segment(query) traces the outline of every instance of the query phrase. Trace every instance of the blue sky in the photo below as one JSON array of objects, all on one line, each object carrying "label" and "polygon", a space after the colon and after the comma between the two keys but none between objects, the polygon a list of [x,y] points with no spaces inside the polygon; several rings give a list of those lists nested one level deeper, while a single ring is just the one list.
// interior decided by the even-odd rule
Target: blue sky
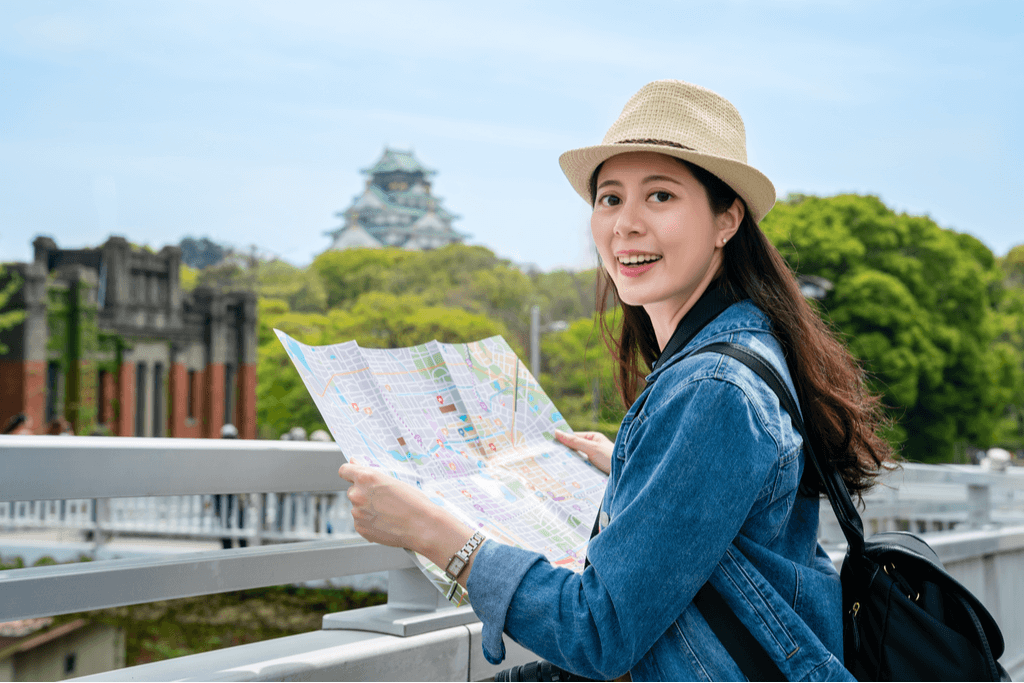
[{"label": "blue sky", "polygon": [[1024,240],[1023,199],[1024,7],[1020,2],[731,1],[622,3],[276,2],[31,2],[0,0],[0,260],[29,260],[33,236],[47,233],[65,248],[101,244],[112,232],[157,248],[189,236],[205,236],[244,249],[252,245],[302,266],[330,244],[325,235],[365,182],[358,170],[374,163],[385,145],[414,149],[421,161],[438,171],[433,189],[461,219],[454,226],[505,258],[550,269],[590,264],[588,209],[562,177],[556,158],[566,149],[597,143],[631,94],[651,79],[678,78],[710,87],[733,101],[746,121],[750,161],[773,180],[780,194],[874,193],[896,210],[929,215],[943,226],[974,234],[999,255]]}]

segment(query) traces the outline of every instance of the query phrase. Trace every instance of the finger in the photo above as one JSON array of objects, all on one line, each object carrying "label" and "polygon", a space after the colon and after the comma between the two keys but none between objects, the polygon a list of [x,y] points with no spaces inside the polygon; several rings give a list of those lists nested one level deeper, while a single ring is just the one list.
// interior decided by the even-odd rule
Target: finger
[{"label": "finger", "polygon": [[573,449],[589,453],[596,446],[595,442],[584,437],[578,433],[569,434],[564,432],[560,433],[556,432],[561,442]]},{"label": "finger", "polygon": [[572,433],[555,430],[555,437],[561,442],[567,445],[575,444],[581,442],[580,433]]},{"label": "finger", "polygon": [[349,488],[346,494],[350,502],[353,506],[353,508],[365,505],[367,501],[365,494],[360,488],[354,486]]}]

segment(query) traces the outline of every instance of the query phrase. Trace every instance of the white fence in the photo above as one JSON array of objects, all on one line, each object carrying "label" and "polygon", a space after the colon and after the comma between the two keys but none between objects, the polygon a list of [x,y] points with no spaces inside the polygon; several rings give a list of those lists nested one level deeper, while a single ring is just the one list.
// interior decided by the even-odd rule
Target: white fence
[{"label": "white fence", "polygon": [[290,493],[229,494],[36,501],[17,501],[0,503],[0,531],[71,529],[89,533],[90,538],[105,535],[171,537],[200,539],[213,538],[244,539],[251,543],[310,540],[352,531],[350,509],[345,498],[335,493]]},{"label": "white fence", "polygon": [[[96,533],[136,533],[222,537],[232,531],[258,542],[250,548],[27,568],[0,572],[0,622],[206,594],[388,571],[388,605],[324,616],[322,631],[101,674],[101,680],[278,680],[288,678],[339,680],[482,680],[497,670],[481,658],[479,625],[469,607],[451,608],[436,589],[420,575],[404,551],[372,545],[326,524],[342,516],[344,482],[336,476],[341,454],[332,443],[71,437],[1,437],[0,445],[0,503],[9,514],[0,528],[51,528],[60,524]],[[999,522],[1018,518],[1024,479],[1015,472],[995,473],[963,468],[905,466],[896,496],[884,489],[872,498],[865,516],[868,526],[937,524],[959,526],[958,532],[932,535],[931,542],[951,572],[979,596],[999,621],[1008,645],[1002,661],[1014,677],[1024,676],[1024,599],[1018,577],[1024,574],[1024,528],[999,528]],[[222,499],[218,516],[213,495],[247,496],[248,516],[241,528],[232,530],[233,511]],[[534,658],[532,654],[508,641],[505,668]],[[266,544],[277,532],[281,541],[289,534],[308,534],[312,540]],[[839,540],[823,523],[824,540]],[[115,500],[146,500],[143,504]]]},{"label": "white fence", "polygon": [[[908,463],[882,477],[879,484],[865,498],[862,514],[866,535],[887,530],[902,530],[923,533],[1024,525],[1024,468],[1009,467],[1004,471],[993,471],[970,465],[925,465]],[[825,547],[846,543],[827,500],[821,503],[819,539]]]},{"label": "white fence", "polygon": [[[325,539],[353,532],[348,499],[337,492],[287,492],[279,493],[181,495],[95,499],[39,500],[0,502],[0,531],[68,529],[81,531],[101,543],[110,535],[202,539],[243,539],[249,544]],[[865,499],[864,520],[866,533],[899,529],[920,533],[983,528],[991,524],[1024,526],[1024,468],[1011,467],[1002,472],[984,470],[978,466],[906,464],[882,478],[882,482]],[[819,539],[825,547],[845,543],[827,501],[822,502]],[[339,452],[334,444],[297,444],[327,454]],[[334,472],[324,474],[324,484],[341,487],[341,481]]]}]

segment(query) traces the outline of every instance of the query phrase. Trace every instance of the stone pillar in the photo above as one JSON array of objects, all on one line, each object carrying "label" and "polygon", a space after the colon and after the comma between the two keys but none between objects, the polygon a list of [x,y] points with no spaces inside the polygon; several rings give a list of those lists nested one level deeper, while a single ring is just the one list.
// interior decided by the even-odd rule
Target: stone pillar
[{"label": "stone pillar", "polygon": [[223,295],[208,288],[198,288],[195,294],[197,305],[203,309],[205,314],[206,365],[204,375],[205,385],[203,394],[205,403],[203,415],[204,436],[210,438],[219,438],[221,429],[225,422],[224,408],[225,388],[225,363],[227,359],[227,337],[226,332],[228,303]]},{"label": "stone pillar", "polygon": [[167,266],[168,278],[168,300],[161,305],[167,305],[167,322],[170,327],[179,327],[182,322],[183,298],[180,286],[181,252],[180,248],[176,246],[166,246],[159,252],[159,256],[163,259]]},{"label": "stone pillar", "polygon": [[106,277],[104,310],[117,312],[117,318],[112,321],[122,324],[126,322],[131,299],[130,260],[131,247],[127,240],[118,236],[112,236],[101,247],[102,257],[106,270]]},{"label": "stone pillar", "polygon": [[58,250],[55,242],[52,238],[44,236],[39,236],[33,241],[34,253],[34,257],[33,262],[42,266],[47,273],[49,270],[49,255]]}]

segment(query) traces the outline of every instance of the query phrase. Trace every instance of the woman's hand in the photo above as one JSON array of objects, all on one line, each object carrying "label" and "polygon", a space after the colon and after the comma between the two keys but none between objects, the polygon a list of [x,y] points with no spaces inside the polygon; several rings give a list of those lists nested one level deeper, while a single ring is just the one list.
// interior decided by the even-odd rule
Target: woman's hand
[{"label": "woman's hand", "polygon": [[[346,494],[351,502],[355,531],[371,542],[410,549],[420,553],[442,568],[473,534],[471,529],[430,501],[421,491],[392,477],[379,469],[345,463],[339,470],[339,476],[352,483]],[[469,573],[467,569],[459,579],[465,580]]]},{"label": "woman's hand", "polygon": [[614,446],[613,442],[600,432],[581,432],[569,433],[556,430],[555,435],[558,440],[565,445],[585,455],[592,464],[606,474],[610,474],[611,459]]}]

